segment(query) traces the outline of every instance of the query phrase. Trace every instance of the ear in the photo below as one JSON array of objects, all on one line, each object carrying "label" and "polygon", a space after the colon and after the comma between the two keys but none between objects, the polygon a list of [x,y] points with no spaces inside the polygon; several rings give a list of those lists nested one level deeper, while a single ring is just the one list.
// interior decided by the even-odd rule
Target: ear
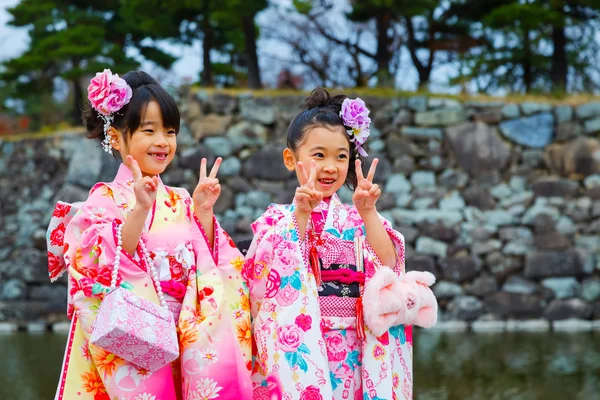
[{"label": "ear", "polygon": [[296,158],[292,150],[288,148],[285,148],[283,152],[283,160],[286,167],[289,171],[295,171],[296,167]]},{"label": "ear", "polygon": [[120,151],[123,145],[123,139],[121,134],[118,130],[111,126],[109,129],[110,130],[106,133],[109,135],[110,143],[114,150],[119,151]]}]

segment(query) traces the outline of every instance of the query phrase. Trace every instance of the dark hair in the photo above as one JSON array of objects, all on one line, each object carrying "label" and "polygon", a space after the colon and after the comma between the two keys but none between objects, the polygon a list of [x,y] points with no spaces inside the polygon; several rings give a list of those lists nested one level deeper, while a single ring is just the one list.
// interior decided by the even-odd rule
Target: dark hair
[{"label": "dark hair", "polygon": [[[137,130],[140,125],[142,117],[148,105],[151,101],[156,101],[160,108],[163,121],[165,127],[174,129],[178,134],[180,126],[180,114],[176,102],[158,82],[148,74],[142,71],[132,71],[123,75],[122,77],[132,89],[132,96],[130,102],[115,114],[111,126],[123,132],[125,141]],[[104,138],[104,121],[99,115],[97,111],[88,103],[87,109],[83,111],[83,121],[86,126],[88,132],[86,137],[102,141]]]},{"label": "dark hair", "polygon": [[[291,150],[295,152],[304,139],[308,131],[316,127],[324,127],[329,129],[340,127],[345,130],[348,129],[339,115],[341,110],[342,103],[348,96],[342,94],[330,95],[328,91],[323,88],[317,88],[312,91],[309,97],[306,98],[301,112],[293,119],[288,128],[287,135],[287,147]],[[345,184],[352,190],[357,186],[357,178],[355,168],[350,163]],[[352,160],[359,159],[364,163],[364,159],[359,155],[357,150],[353,143],[351,143],[349,135],[344,135],[350,144],[349,164]]]}]

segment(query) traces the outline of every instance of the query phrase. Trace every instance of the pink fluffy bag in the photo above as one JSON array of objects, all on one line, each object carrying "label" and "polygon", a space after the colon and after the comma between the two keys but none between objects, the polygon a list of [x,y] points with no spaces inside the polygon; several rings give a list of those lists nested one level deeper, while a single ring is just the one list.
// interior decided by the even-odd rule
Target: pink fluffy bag
[{"label": "pink fluffy bag", "polygon": [[363,296],[364,321],[366,325],[373,334],[378,337],[382,335],[390,328],[397,325],[415,325],[426,328],[432,327],[437,321],[438,304],[434,294],[429,287],[435,283],[435,276],[429,272],[413,271],[407,273],[399,279],[391,268],[383,267],[377,270],[375,274],[365,285]]}]

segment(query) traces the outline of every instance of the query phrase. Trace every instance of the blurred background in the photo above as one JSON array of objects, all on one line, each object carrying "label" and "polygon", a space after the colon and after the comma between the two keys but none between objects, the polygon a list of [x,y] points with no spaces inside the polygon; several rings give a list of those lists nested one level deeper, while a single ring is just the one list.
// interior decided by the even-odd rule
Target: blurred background
[{"label": "blurred background", "polygon": [[[201,157],[225,157],[219,175],[224,188],[216,209],[219,220],[236,241],[251,239],[250,223],[272,202],[290,203],[297,181],[280,162],[287,128],[308,92],[319,85],[365,99],[373,117],[369,154],[380,159],[376,179],[385,189],[377,208],[406,237],[407,269],[431,271],[438,278],[433,290],[441,303],[438,327],[414,332],[415,399],[595,399],[600,397],[600,75],[600,1],[594,0],[196,0],[166,1],[152,0],[0,0],[0,355],[0,399],[51,399],[54,395],[66,339],[66,279],[51,284],[47,278],[46,229],[56,200],[81,201],[95,182],[112,180],[119,163],[83,137],[80,110],[85,106],[88,80],[104,67],[121,74],[136,68],[149,72],[175,96],[183,116],[177,156],[162,178],[169,185],[194,189]],[[350,202],[351,193],[341,190],[341,199]]]}]

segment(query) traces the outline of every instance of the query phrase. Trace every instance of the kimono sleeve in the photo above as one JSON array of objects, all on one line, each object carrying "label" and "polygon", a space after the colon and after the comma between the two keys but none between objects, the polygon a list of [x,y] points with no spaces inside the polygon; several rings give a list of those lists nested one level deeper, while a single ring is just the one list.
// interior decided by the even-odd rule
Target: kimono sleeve
[{"label": "kimono sleeve", "polygon": [[297,222],[295,216],[293,205],[284,205],[272,204],[251,226],[254,236],[246,255],[245,268],[251,296],[251,304],[253,295],[256,299],[264,297],[268,279],[274,259],[273,254],[274,250],[271,238],[274,236],[279,237],[288,242],[295,243],[298,247],[303,259],[307,260],[306,248],[305,241],[299,239]]},{"label": "kimono sleeve", "polygon": [[[396,263],[393,267],[394,272],[400,277],[405,273],[405,241],[403,236],[400,232],[393,229],[392,224],[386,219],[379,214],[379,217],[391,240],[396,251]],[[382,267],[383,264],[367,240],[365,240],[365,247],[366,257],[365,261],[373,263],[377,267]]]},{"label": "kimono sleeve", "polygon": [[[91,333],[92,325],[95,315],[88,313],[90,302],[98,304],[109,290],[117,247],[117,226],[123,223],[123,218],[115,200],[113,191],[108,185],[100,184],[93,188],[88,199],[70,222],[66,230],[64,238],[66,250],[65,259],[69,275],[69,309],[77,313],[85,332]],[[146,269],[129,254],[121,249],[120,269],[128,268],[142,272]],[[130,289],[132,285],[122,280],[122,275],[119,270],[117,277],[117,285]],[[135,258],[140,259],[138,254]]]}]

